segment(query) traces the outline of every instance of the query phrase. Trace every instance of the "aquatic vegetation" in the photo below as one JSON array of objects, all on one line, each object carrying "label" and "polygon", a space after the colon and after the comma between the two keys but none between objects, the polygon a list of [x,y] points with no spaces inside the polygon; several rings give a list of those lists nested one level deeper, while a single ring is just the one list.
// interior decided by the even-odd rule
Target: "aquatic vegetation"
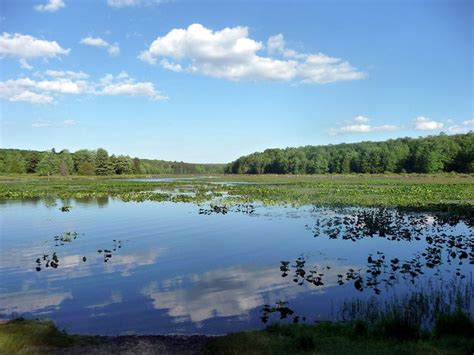
[{"label": "aquatic vegetation", "polygon": [[[54,269],[58,268],[60,264],[59,257],[55,251],[51,254],[44,254],[36,259],[36,272],[41,271],[43,266],[47,268],[51,267]],[[74,231],[67,231],[53,237],[55,247],[62,246],[72,242],[77,239],[80,234]],[[103,261],[106,263],[111,259],[113,255],[117,250],[122,248],[122,241],[120,240],[113,239],[111,249],[100,249],[96,251],[103,256]],[[81,259],[83,263],[87,261],[87,257],[83,256]]]},{"label": "aquatic vegetation", "polygon": [[[444,270],[445,273],[450,271],[457,277],[461,279],[466,277],[461,268],[465,261],[474,264],[474,234],[459,234],[455,228],[458,223],[463,223],[458,218],[455,223],[451,218],[448,224],[446,219],[436,214],[428,216],[424,214],[408,214],[392,209],[340,209],[336,215],[331,209],[327,209],[325,213],[319,213],[313,228],[307,227],[313,234],[315,238],[341,239],[347,241],[355,242],[368,238],[379,238],[388,240],[392,242],[405,241],[425,241],[421,251],[414,253],[412,258],[402,260],[397,257],[388,258],[383,251],[378,251],[374,254],[368,254],[365,268],[355,269],[349,268],[345,274],[338,274],[337,284],[343,285],[350,280],[358,291],[362,291],[367,288],[372,290],[377,294],[382,293],[381,285],[391,287],[403,280],[414,284],[416,279],[430,269],[435,270],[433,276],[442,276],[440,268],[444,265],[457,266]],[[306,267],[307,262],[303,256],[299,256],[293,265],[288,261],[280,261],[281,276],[285,277],[293,270],[293,281],[299,285],[310,284],[317,287],[324,285],[323,278],[326,267],[316,265],[311,268]]]},{"label": "aquatic vegetation", "polygon": [[111,259],[113,255],[117,250],[122,248],[122,241],[120,240],[116,240],[114,239],[112,244],[112,248],[110,249],[99,249],[98,248],[97,253],[102,255],[104,263],[106,263]]},{"label": "aquatic vegetation", "polygon": [[67,231],[69,232],[65,232],[60,235],[57,235],[53,237],[53,239],[56,243],[55,242],[55,246],[61,246],[65,244],[66,243],[70,243],[74,240],[79,236],[79,233],[71,231]]},{"label": "aquatic vegetation", "polygon": [[347,322],[362,321],[375,331],[381,331],[388,325],[413,326],[418,332],[428,329],[444,327],[442,323],[451,317],[460,313],[470,317],[474,286],[472,279],[466,282],[458,279],[451,279],[447,282],[431,282],[419,286],[407,294],[395,295],[387,299],[381,299],[374,297],[365,300],[355,299],[341,303],[337,318]]},{"label": "aquatic vegetation", "polygon": [[[159,181],[155,182],[110,180],[41,180],[11,181],[0,185],[0,199],[15,199],[45,197],[62,199],[91,197],[98,198],[109,196],[125,201],[164,201],[201,203],[218,199],[224,204],[228,205],[237,203],[290,204],[298,205],[313,204],[320,206],[364,206],[408,208],[412,210],[446,211],[453,215],[472,216],[474,200],[474,178],[470,176],[413,176],[405,177],[401,175],[349,176],[334,176],[329,175],[312,177],[272,176],[227,176],[210,179],[199,179],[180,181]],[[187,193],[176,194],[177,189]],[[218,185],[214,182],[227,182]],[[245,183],[232,183],[232,181]]]},{"label": "aquatic vegetation", "polygon": [[36,267],[36,271],[38,272],[42,270],[41,266],[43,266],[47,268],[52,267],[50,268],[56,269],[59,265],[59,259],[55,251],[51,256],[49,254],[45,254],[41,257],[37,258],[36,261],[37,266]]},{"label": "aquatic vegetation", "polygon": [[[272,314],[278,314],[280,320],[285,319],[294,314],[294,311],[288,307],[288,302],[279,301],[275,303],[275,306],[271,306],[267,304],[264,305],[260,311],[261,315],[260,319],[263,323],[267,323],[270,318]],[[294,323],[298,323],[300,317],[296,316],[292,318]]]},{"label": "aquatic vegetation", "polygon": [[316,353],[327,354],[464,354],[472,353],[474,342],[472,338],[472,332],[465,334],[472,329],[473,322],[463,317],[463,331],[456,334],[443,334],[437,338],[435,331],[421,333],[415,328],[408,329],[402,324],[387,321],[382,334],[378,329],[372,329],[364,322],[321,322],[314,324],[283,324],[275,323],[260,331],[234,333],[212,339],[203,350],[203,354],[245,354],[249,353],[264,354]]}]

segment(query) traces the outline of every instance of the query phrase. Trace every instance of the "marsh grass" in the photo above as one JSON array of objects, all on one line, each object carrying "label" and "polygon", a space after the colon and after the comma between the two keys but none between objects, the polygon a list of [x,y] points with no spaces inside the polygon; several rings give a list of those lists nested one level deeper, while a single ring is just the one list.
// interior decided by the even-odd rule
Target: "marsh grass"
[{"label": "marsh grass", "polygon": [[407,294],[393,296],[384,300],[379,300],[376,296],[365,300],[357,299],[342,303],[338,317],[343,321],[354,322],[361,321],[365,323],[369,330],[377,333],[384,337],[407,338],[416,338],[425,331],[446,329],[443,322],[450,325],[454,319],[462,313],[469,319],[472,315],[470,314],[474,285],[472,278],[466,281],[455,279],[445,283],[438,283],[428,282],[426,286],[421,286]]},{"label": "marsh grass", "polygon": [[319,324],[272,325],[261,331],[235,333],[212,339],[201,353],[209,354],[353,354],[470,354],[474,348],[474,343],[471,338],[462,336],[444,337],[437,338],[425,333],[423,337],[406,339],[384,338],[380,336],[376,336],[362,329],[363,323],[317,323]]},{"label": "marsh grass", "polygon": [[260,331],[235,333],[213,339],[203,351],[209,354],[239,354],[243,353],[262,354],[310,353],[315,354],[472,354],[474,350],[474,324],[470,312],[473,293],[473,281],[461,283],[456,280],[442,285],[430,284],[406,295],[394,297],[381,301],[374,297],[366,300],[355,300],[346,302],[342,306],[339,320],[322,322],[311,324],[283,324],[275,323]]},{"label": "marsh grass", "polygon": [[40,354],[47,353],[54,349],[63,348],[78,344],[93,343],[93,337],[77,336],[73,336],[61,331],[50,321],[28,320],[21,318],[17,318],[4,324],[0,324],[0,354],[17,354],[21,353],[28,354]]}]

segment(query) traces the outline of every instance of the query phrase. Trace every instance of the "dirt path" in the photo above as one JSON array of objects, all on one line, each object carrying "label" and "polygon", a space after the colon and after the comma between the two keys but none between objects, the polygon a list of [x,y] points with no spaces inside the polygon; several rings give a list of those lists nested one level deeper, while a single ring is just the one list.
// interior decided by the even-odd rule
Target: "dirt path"
[{"label": "dirt path", "polygon": [[71,347],[62,349],[55,354],[79,354],[83,355],[88,354],[100,355],[117,354],[159,354],[168,355],[181,354],[185,355],[198,354],[212,337],[200,336],[129,336],[107,337],[98,337],[98,344]]}]

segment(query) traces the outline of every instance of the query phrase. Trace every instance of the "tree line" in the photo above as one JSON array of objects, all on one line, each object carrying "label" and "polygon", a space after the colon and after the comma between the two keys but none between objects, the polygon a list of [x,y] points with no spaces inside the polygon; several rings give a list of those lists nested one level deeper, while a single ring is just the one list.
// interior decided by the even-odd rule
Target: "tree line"
[{"label": "tree line", "polygon": [[269,149],[238,158],[237,160],[227,165],[225,172],[237,174],[313,174],[336,173],[426,173],[451,172],[474,173],[474,132],[465,134],[449,135],[443,134],[421,138],[405,138],[393,139],[381,142],[366,142],[320,146],[307,146],[295,148],[277,149]]},{"label": "tree line", "polygon": [[146,174],[199,174],[222,173],[224,169],[225,164],[198,164],[134,158],[123,155],[110,155],[103,147],[96,150],[83,149],[72,153],[67,150],[62,150],[58,152],[54,149],[50,151],[42,151],[11,149],[0,149],[0,174],[35,174],[43,176],[58,175],[107,175]]}]

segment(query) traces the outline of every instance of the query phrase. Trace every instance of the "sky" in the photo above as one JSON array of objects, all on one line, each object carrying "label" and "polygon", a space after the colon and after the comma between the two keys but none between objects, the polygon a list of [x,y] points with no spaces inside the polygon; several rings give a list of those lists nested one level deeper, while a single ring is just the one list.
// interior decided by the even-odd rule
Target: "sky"
[{"label": "sky", "polygon": [[0,0],[0,144],[2,148],[71,150],[105,148],[111,153],[157,159],[209,163],[229,162],[243,155],[269,148],[383,140],[391,138],[461,133],[474,129],[473,99],[473,24],[474,2],[469,0],[403,0],[299,1],[93,0]]}]

